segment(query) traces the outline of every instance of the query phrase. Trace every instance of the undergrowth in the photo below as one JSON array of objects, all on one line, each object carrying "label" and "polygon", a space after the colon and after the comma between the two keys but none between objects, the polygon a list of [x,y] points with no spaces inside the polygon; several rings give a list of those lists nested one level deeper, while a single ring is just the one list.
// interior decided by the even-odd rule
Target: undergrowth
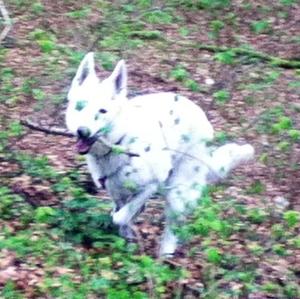
[{"label": "undergrowth", "polygon": [[[87,175],[78,170],[59,170],[53,167],[47,155],[34,155],[26,151],[17,149],[16,142],[20,142],[27,132],[19,121],[10,119],[8,111],[31,104],[40,112],[51,103],[61,108],[65,98],[66,89],[80,61],[87,50],[94,50],[103,71],[111,70],[120,58],[138,60],[138,54],[155,47],[158,73],[163,74],[154,82],[164,82],[191,93],[196,99],[201,91],[212,99],[213,105],[223,116],[235,106],[242,105],[241,112],[229,116],[239,119],[239,126],[243,124],[243,117],[247,110],[260,109],[253,122],[245,133],[263,143],[259,150],[259,161],[269,169],[276,169],[275,176],[286,180],[287,172],[300,170],[295,158],[300,141],[299,108],[297,101],[286,103],[276,98],[280,94],[276,90],[286,76],[292,78],[285,88],[292,96],[299,93],[299,62],[295,61],[296,70],[285,75],[282,62],[255,51],[253,46],[244,43],[239,30],[244,24],[255,41],[275,33],[274,19],[287,20],[297,2],[293,0],[274,1],[274,7],[266,4],[258,7],[253,1],[242,1],[236,7],[236,1],[206,0],[192,1],[170,0],[159,6],[153,5],[153,1],[141,0],[123,2],[95,1],[84,3],[64,0],[65,7],[60,16],[68,20],[68,26],[55,26],[47,21],[49,9],[45,1],[7,0],[11,12],[17,16],[17,21],[27,23],[38,18],[35,28],[16,42],[25,52],[28,46],[38,55],[27,55],[24,64],[29,62],[33,72],[24,71],[19,60],[15,65],[9,48],[0,47],[0,105],[6,109],[0,116],[0,161],[1,165],[0,206],[0,297],[5,299],[32,298],[119,298],[183,298],[190,295],[199,298],[299,298],[299,267],[295,259],[300,249],[299,229],[300,214],[284,197],[275,197],[273,205],[266,200],[269,187],[261,177],[254,179],[236,195],[226,196],[227,185],[219,185],[205,192],[189,221],[177,231],[183,243],[181,249],[186,259],[176,256],[170,263],[157,260],[153,248],[139,248],[138,244],[127,244],[118,234],[111,221],[111,203],[88,193],[83,182]],[[213,69],[212,63],[229,72],[236,68],[239,77],[246,76],[242,80],[227,84],[227,77],[211,87],[204,86],[204,79]],[[190,21],[188,15],[207,16],[205,33],[210,44],[185,48],[184,42],[193,39],[198,30]],[[212,61],[205,60],[210,69],[208,73],[201,73],[202,64],[193,55],[181,56],[201,48],[212,53]],[[228,132],[226,125],[216,133],[216,144],[223,144],[241,132]],[[227,31],[239,46],[233,48],[220,45]],[[247,19],[246,26],[238,13],[244,12],[256,14],[260,17]],[[56,199],[50,204],[44,204],[40,197],[45,194]],[[299,44],[299,37],[294,36],[287,42]],[[166,50],[169,57],[161,59],[159,55]],[[235,102],[237,93],[243,94],[239,102]],[[236,177],[237,182],[243,182],[244,177]],[[19,178],[25,187],[19,189],[19,182]],[[254,66],[249,70],[241,67]]]}]

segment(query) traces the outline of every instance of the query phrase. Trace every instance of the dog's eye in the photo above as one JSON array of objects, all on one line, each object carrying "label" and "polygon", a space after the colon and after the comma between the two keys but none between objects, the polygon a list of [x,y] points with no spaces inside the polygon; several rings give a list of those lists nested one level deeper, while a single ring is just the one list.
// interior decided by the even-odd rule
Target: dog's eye
[{"label": "dog's eye", "polygon": [[105,109],[100,109],[99,112],[103,114],[107,113],[107,110]]}]

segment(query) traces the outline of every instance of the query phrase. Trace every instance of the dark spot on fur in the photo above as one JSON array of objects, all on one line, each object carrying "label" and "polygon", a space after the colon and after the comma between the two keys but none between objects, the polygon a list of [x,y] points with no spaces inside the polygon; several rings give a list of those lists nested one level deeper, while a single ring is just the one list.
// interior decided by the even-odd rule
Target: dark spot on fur
[{"label": "dark spot on fur", "polygon": [[195,172],[199,172],[200,171],[200,167],[199,166],[195,166],[194,169]]},{"label": "dark spot on fur", "polygon": [[163,126],[162,122],[160,120],[159,123],[160,128],[164,127]]},{"label": "dark spot on fur", "polygon": [[170,110],[169,114],[172,115],[173,115],[174,111],[172,110]]},{"label": "dark spot on fur", "polygon": [[76,102],[75,108],[77,111],[81,111],[82,110],[87,106],[88,102],[84,100],[80,100]]},{"label": "dark spot on fur", "polygon": [[199,185],[197,182],[195,182],[190,186],[194,189],[197,189]]},{"label": "dark spot on fur", "polygon": [[190,141],[190,137],[188,135],[184,134],[182,134],[181,137],[184,142],[189,142]]},{"label": "dark spot on fur", "polygon": [[107,110],[105,109],[100,109],[99,112],[103,114],[107,113]]},{"label": "dark spot on fur", "polygon": [[179,100],[179,96],[177,95],[175,95],[174,101],[177,102]]},{"label": "dark spot on fur", "polygon": [[130,138],[131,139],[127,142],[130,144],[134,143],[138,138],[137,137],[134,137]]},{"label": "dark spot on fur", "polygon": [[168,174],[168,177],[172,176],[173,172],[173,169],[171,169]]},{"label": "dark spot on fur", "polygon": [[105,176],[103,177],[98,179],[98,180],[101,185],[104,190],[105,188],[105,183],[107,179],[107,176]]},{"label": "dark spot on fur", "polygon": [[176,118],[174,121],[175,125],[178,125],[180,122],[180,118]]},{"label": "dark spot on fur", "polygon": [[144,148],[145,152],[149,152],[151,149],[150,145],[148,145],[145,149]]},{"label": "dark spot on fur", "polygon": [[114,144],[117,145],[121,145],[121,144],[125,137],[125,135],[124,135]]},{"label": "dark spot on fur", "polygon": [[126,154],[130,157],[140,157],[140,155],[138,154],[132,153],[128,153]]}]

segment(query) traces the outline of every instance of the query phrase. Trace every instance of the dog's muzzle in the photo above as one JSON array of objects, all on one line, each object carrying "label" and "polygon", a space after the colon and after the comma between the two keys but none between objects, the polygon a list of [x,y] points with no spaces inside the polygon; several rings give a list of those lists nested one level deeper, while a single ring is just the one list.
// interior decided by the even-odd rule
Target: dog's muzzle
[{"label": "dog's muzzle", "polygon": [[91,135],[91,131],[86,127],[79,127],[77,131],[77,134],[78,138],[76,144],[76,148],[78,153],[82,155],[83,155],[88,153],[90,149],[97,139],[96,137],[92,137]]}]

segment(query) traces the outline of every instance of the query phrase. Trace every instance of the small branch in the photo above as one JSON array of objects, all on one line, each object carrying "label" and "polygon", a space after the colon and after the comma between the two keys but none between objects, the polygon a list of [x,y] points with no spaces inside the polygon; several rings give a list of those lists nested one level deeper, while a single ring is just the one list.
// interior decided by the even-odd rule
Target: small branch
[{"label": "small branch", "polygon": [[300,61],[294,60],[285,59],[267,54],[262,52],[256,51],[255,50],[238,47],[234,47],[232,48],[224,46],[207,45],[203,44],[199,44],[194,46],[200,50],[205,50],[210,51],[215,53],[220,52],[224,52],[228,51],[232,52],[237,55],[244,55],[249,57],[256,58],[261,60],[266,61],[275,66],[286,68],[300,68]]},{"label": "small branch", "polygon": [[21,124],[33,130],[34,130],[46,133],[47,134],[63,136],[68,137],[74,137],[74,135],[66,130],[61,128],[56,127],[42,126],[30,120],[20,120]]},{"label": "small branch", "polygon": [[3,17],[4,21],[4,26],[5,26],[3,30],[0,35],[0,43],[5,39],[12,27],[12,23],[7,10],[5,6],[3,1],[1,0],[0,1],[0,11]]},{"label": "small branch", "polygon": [[[32,121],[27,119],[28,120],[21,120],[20,123],[25,126],[33,130],[39,131],[48,134],[62,136],[71,138],[75,137],[73,134],[62,128],[56,127],[42,126]],[[99,136],[98,140],[104,145],[111,150],[119,152],[121,154],[125,154],[131,157],[137,157],[140,155],[139,154],[131,152],[121,146],[113,144],[112,144],[104,138]]]},{"label": "small branch", "polygon": [[188,47],[200,50],[204,50],[215,53],[225,52],[229,51],[237,55],[246,56],[259,59],[259,60],[267,62],[274,66],[285,68],[296,69],[300,69],[300,60],[293,59],[286,59],[275,56],[270,55],[266,53],[245,48],[239,47],[232,47],[212,45],[196,43],[191,42],[187,41],[180,41],[180,42],[173,40],[167,40],[173,44],[177,44],[183,47]]}]

